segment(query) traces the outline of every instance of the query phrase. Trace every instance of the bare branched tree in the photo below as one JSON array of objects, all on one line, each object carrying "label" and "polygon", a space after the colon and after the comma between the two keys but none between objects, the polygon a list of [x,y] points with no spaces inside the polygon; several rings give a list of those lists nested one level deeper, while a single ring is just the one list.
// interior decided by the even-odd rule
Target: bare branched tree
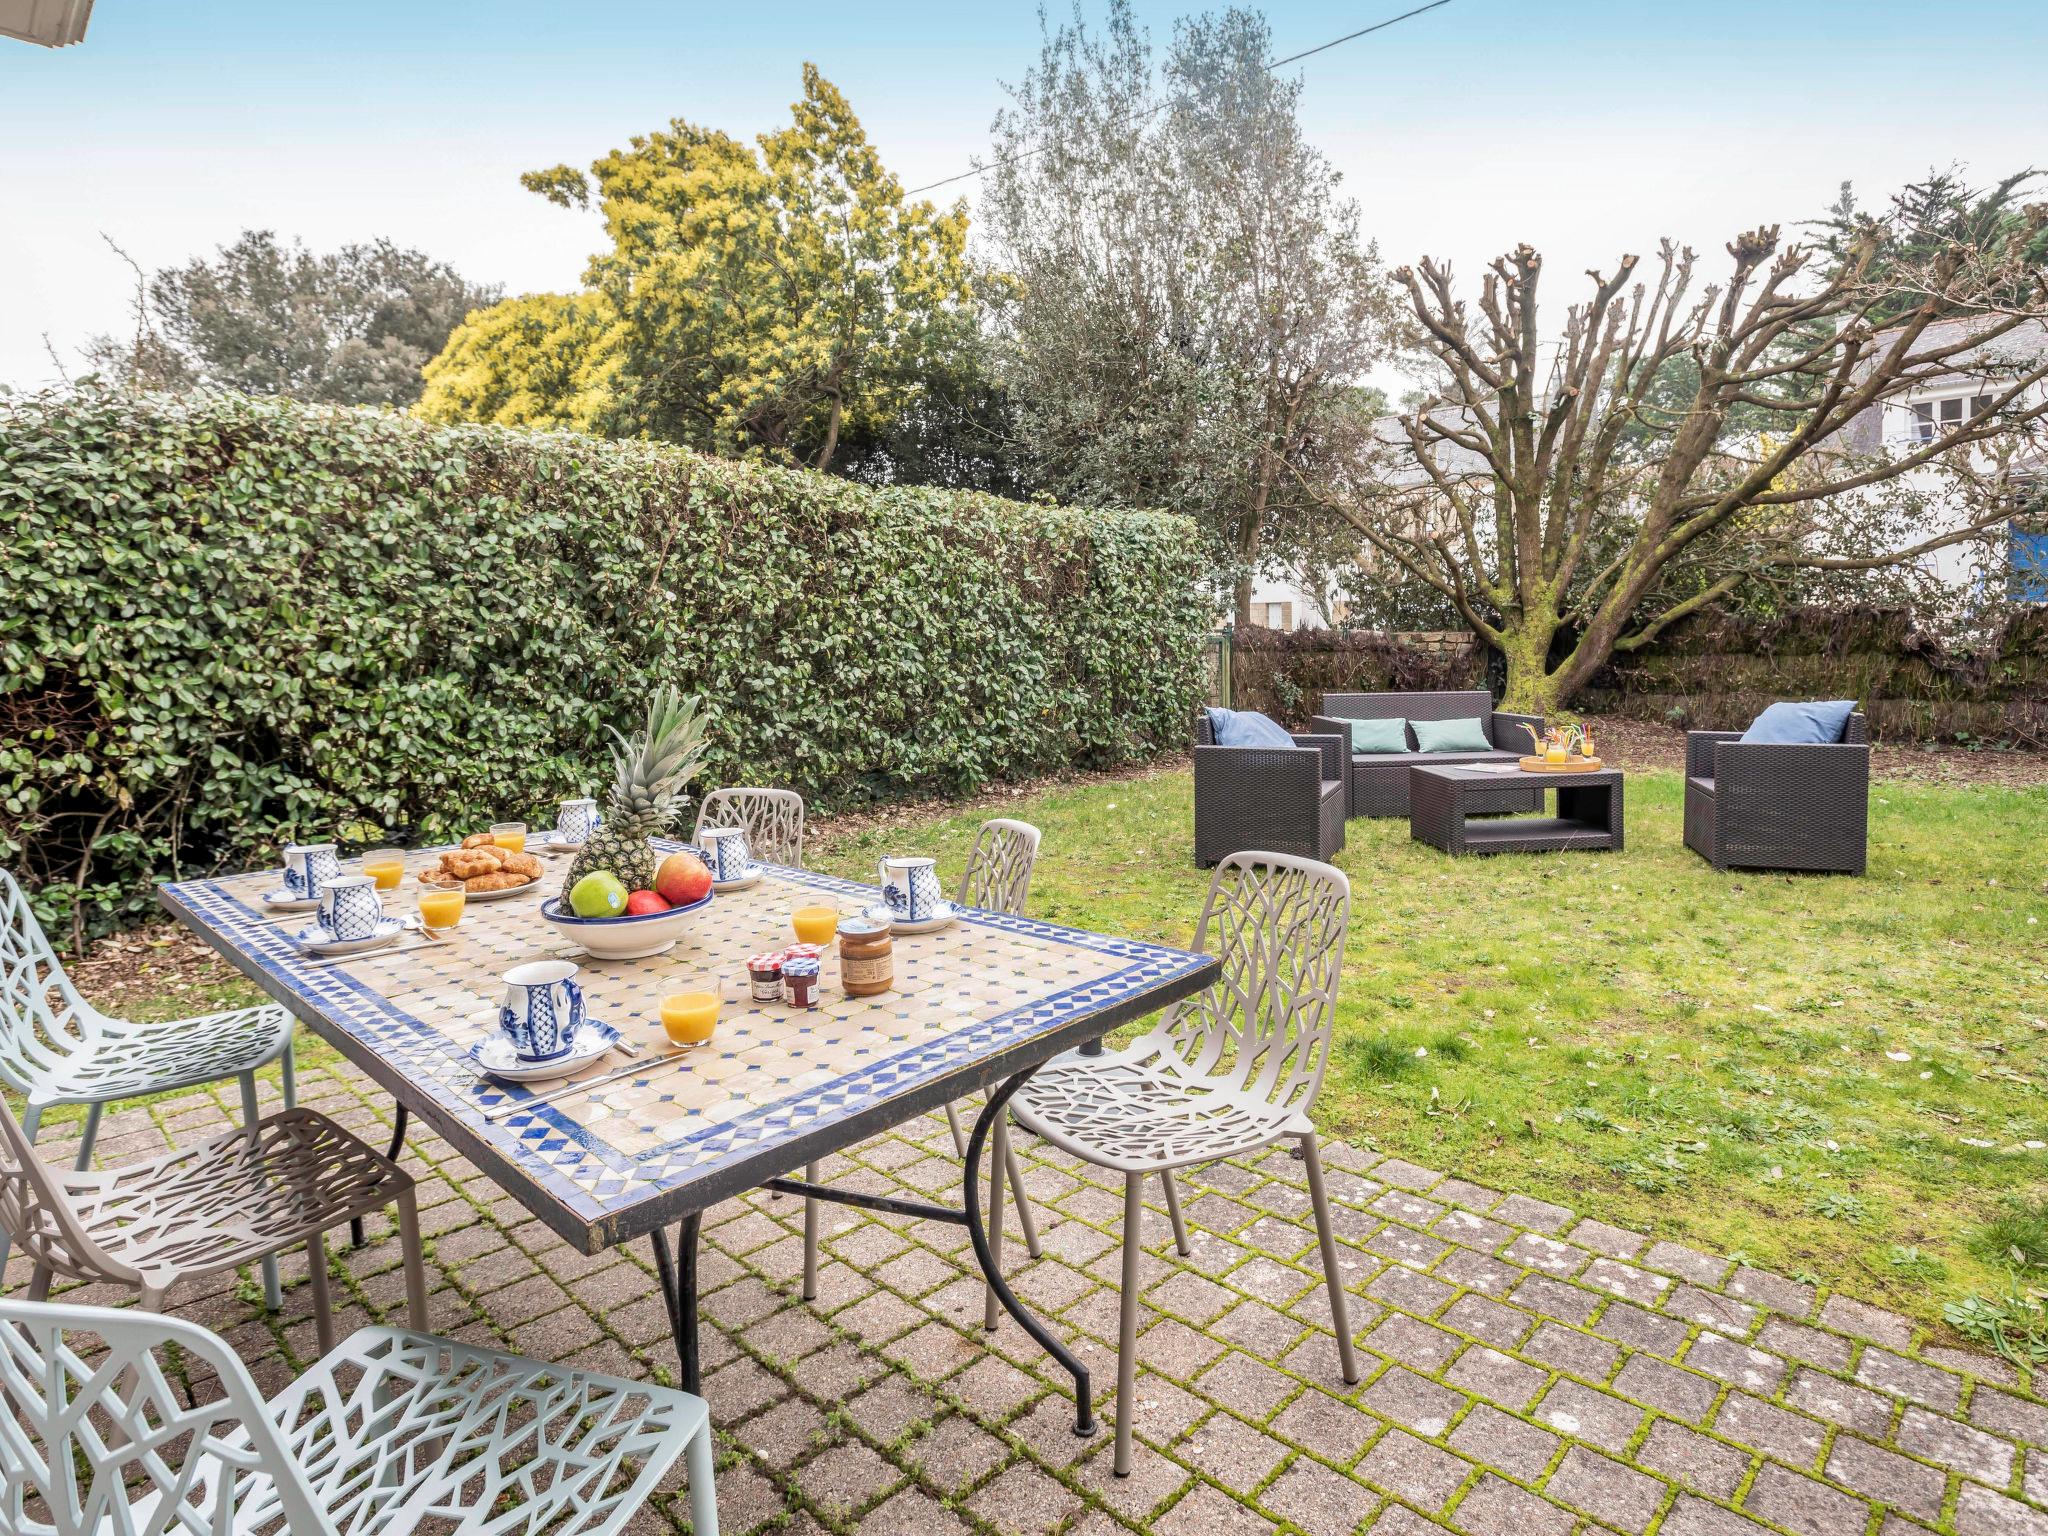
[{"label": "bare branched tree", "polygon": [[[1591,297],[1568,310],[1560,338],[1548,345],[1538,327],[1542,257],[1526,244],[1490,265],[1473,315],[1440,262],[1396,271],[1433,366],[1436,388],[1328,493],[1379,558],[1442,595],[1506,664],[1508,708],[1543,712],[1566,703],[1613,653],[1644,646],[1673,622],[1752,583],[1793,571],[1869,571],[1915,561],[2009,520],[2027,473],[2039,471],[2048,395],[2048,286],[2036,252],[2046,210],[2035,206],[1974,242],[1913,240],[1894,220],[1869,220],[1835,253],[1781,243],[1777,227],[1758,228],[1728,243],[1728,278],[1700,287],[1696,253],[1664,241],[1647,276],[1630,255],[1610,274],[1590,271]],[[1911,442],[1887,447],[1872,429],[1888,402],[1967,379],[1977,388],[1967,415],[1927,424]],[[1906,488],[1942,476],[1947,493]]]}]

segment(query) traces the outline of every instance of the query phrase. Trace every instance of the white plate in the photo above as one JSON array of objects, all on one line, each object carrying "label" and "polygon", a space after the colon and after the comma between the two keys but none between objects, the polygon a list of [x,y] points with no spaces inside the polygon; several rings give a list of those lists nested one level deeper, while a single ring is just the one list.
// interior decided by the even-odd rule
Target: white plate
[{"label": "white plate", "polygon": [[950,901],[941,901],[932,917],[913,922],[898,916],[884,903],[866,908],[864,915],[872,921],[887,924],[894,935],[916,935],[939,931],[953,924],[959,916],[959,909]]},{"label": "white plate", "polygon": [[751,864],[749,873],[732,881],[713,881],[713,891],[720,893],[745,889],[757,884],[764,876],[765,870],[759,863]]},{"label": "white plate", "polygon": [[579,852],[584,845],[581,841],[574,842],[563,840],[550,833],[534,840],[535,851],[545,856],[555,856]]},{"label": "white plate", "polygon": [[305,953],[323,956],[350,955],[381,947],[395,940],[407,925],[402,917],[387,916],[379,920],[376,932],[367,937],[353,940],[338,940],[330,937],[316,924],[300,930],[290,937]]},{"label": "white plate", "polygon": [[492,1077],[508,1082],[525,1083],[541,1082],[573,1075],[613,1048],[621,1037],[615,1028],[599,1021],[587,1020],[580,1030],[572,1047],[560,1057],[541,1063],[521,1063],[510,1041],[500,1034],[494,1034],[472,1046],[467,1054],[472,1064]]},{"label": "white plate", "polygon": [[[523,886],[499,889],[485,892],[465,892],[466,903],[486,903],[532,895],[539,890],[541,883],[540,879],[533,879]],[[418,888],[423,891],[440,891],[457,889],[456,887],[435,885],[418,881]]]},{"label": "white plate", "polygon": [[282,888],[265,893],[260,899],[262,906],[269,911],[280,913],[296,913],[317,910],[318,898],[295,897]]}]

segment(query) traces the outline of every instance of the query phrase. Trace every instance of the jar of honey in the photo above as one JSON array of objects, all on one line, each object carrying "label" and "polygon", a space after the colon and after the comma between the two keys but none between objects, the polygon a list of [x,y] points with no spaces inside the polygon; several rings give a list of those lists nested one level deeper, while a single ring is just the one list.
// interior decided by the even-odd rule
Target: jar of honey
[{"label": "jar of honey", "polygon": [[839,929],[839,953],[842,985],[848,996],[875,996],[893,987],[893,941],[888,925],[862,917],[842,919]]}]

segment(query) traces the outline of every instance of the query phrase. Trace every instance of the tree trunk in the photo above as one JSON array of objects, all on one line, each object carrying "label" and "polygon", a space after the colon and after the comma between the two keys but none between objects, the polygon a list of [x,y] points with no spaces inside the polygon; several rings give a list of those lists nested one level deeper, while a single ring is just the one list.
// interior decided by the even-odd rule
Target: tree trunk
[{"label": "tree trunk", "polygon": [[1249,572],[1241,572],[1234,585],[1234,621],[1239,630],[1250,626],[1253,580]]},{"label": "tree trunk", "polygon": [[1501,645],[1506,664],[1506,686],[1500,707],[1507,712],[1549,716],[1569,699],[1565,684],[1570,662],[1553,672],[1549,667],[1549,650],[1558,625],[1554,619],[1522,617],[1503,622]]}]

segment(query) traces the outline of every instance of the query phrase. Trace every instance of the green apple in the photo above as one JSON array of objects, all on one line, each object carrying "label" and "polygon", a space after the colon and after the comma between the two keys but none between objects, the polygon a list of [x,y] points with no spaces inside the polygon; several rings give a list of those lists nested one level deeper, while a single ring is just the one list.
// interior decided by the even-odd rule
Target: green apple
[{"label": "green apple", "polygon": [[589,919],[616,917],[624,911],[629,896],[622,882],[609,872],[599,871],[586,875],[575,884],[569,895],[569,905],[578,917]]}]

